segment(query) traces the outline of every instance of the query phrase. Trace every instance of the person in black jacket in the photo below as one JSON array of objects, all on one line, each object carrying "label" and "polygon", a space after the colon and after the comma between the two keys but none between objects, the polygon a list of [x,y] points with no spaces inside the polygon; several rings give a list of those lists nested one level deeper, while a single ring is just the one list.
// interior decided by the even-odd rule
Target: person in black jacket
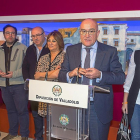
[{"label": "person in black jacket", "polygon": [[[44,30],[40,27],[36,27],[31,30],[31,35],[33,42],[34,43],[30,46],[28,48],[26,52],[26,56],[25,56],[22,67],[22,71],[24,80],[29,79],[34,79],[34,75],[36,71],[38,60],[39,62],[40,57],[48,53],[49,53],[49,49],[46,46],[47,40],[46,42],[45,34]],[[35,140],[43,140],[43,119],[42,117],[38,115],[38,102],[32,101],[30,101],[32,113],[34,119],[35,129]]]}]

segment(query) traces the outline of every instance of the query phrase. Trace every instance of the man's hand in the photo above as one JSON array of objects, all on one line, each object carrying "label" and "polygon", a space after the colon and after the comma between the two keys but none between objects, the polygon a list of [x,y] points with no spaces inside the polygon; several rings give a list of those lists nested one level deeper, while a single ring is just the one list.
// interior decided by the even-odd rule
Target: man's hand
[{"label": "man's hand", "polygon": [[6,75],[6,73],[5,73],[0,70],[0,76],[2,77]]},{"label": "man's hand", "polygon": [[81,77],[81,76],[86,74],[86,69],[82,68],[79,68],[79,69],[78,73],[79,71],[79,77]]},{"label": "man's hand", "polygon": [[[69,77],[71,78],[78,75],[80,78],[82,75],[85,75],[86,71],[84,68],[79,68],[79,71],[78,68],[75,68],[73,71],[69,72]],[[79,72],[79,75],[78,74]]]},{"label": "man's hand", "polygon": [[72,72],[71,70],[68,75],[69,75],[69,78],[71,78],[75,76],[77,76],[78,72],[77,73],[78,69],[79,68],[75,68]]},{"label": "man's hand", "polygon": [[6,73],[1,77],[6,78],[12,78],[13,76],[13,72],[10,71],[9,70],[7,75]]},{"label": "man's hand", "polygon": [[101,73],[98,69],[94,68],[87,68],[86,71],[85,76],[90,79],[99,78],[101,77]]}]

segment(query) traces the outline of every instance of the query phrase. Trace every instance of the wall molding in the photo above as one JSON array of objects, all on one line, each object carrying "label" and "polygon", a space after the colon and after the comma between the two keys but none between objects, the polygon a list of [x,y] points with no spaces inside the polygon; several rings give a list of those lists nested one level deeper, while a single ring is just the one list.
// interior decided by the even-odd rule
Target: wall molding
[{"label": "wall molding", "polygon": [[12,16],[0,16],[0,20],[1,24],[3,22],[29,22],[46,21],[66,21],[77,20],[75,21],[82,20],[88,18],[92,18],[98,20],[103,20],[107,19],[105,20],[114,19],[126,19],[124,20],[129,19],[133,20],[136,19],[140,19],[140,10],[136,11],[120,11],[104,12],[95,12],[81,13],[77,13],[61,14],[51,14],[35,15],[28,15]]}]

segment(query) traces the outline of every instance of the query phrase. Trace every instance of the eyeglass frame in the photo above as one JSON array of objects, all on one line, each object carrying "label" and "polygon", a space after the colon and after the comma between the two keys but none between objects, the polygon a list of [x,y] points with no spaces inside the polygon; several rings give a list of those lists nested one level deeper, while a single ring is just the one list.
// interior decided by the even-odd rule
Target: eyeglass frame
[{"label": "eyeglass frame", "polygon": [[41,37],[39,36],[43,35],[44,32],[40,33],[42,34],[31,35],[31,38],[34,39],[36,37]]},{"label": "eyeglass frame", "polygon": [[[80,34],[84,36],[88,33],[88,35],[93,35],[97,32],[99,31],[97,30],[98,31],[91,29],[88,31],[84,29],[81,29],[80,32]],[[85,34],[82,34],[82,31],[85,31]],[[90,31],[93,31],[93,34],[90,33]]]},{"label": "eyeglass frame", "polygon": [[16,35],[16,32],[10,32],[8,31],[3,33],[9,36],[11,34],[12,35]]}]

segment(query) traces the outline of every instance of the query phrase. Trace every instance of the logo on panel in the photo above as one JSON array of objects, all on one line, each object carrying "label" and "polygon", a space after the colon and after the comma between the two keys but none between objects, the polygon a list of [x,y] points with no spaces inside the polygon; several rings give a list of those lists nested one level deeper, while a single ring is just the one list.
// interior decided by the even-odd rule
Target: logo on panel
[{"label": "logo on panel", "polygon": [[58,85],[55,85],[52,89],[53,94],[56,96],[60,96],[62,92],[62,88]]},{"label": "logo on panel", "polygon": [[67,115],[63,114],[61,114],[61,116],[59,118],[60,123],[65,126],[68,124],[69,124],[69,117]]}]

